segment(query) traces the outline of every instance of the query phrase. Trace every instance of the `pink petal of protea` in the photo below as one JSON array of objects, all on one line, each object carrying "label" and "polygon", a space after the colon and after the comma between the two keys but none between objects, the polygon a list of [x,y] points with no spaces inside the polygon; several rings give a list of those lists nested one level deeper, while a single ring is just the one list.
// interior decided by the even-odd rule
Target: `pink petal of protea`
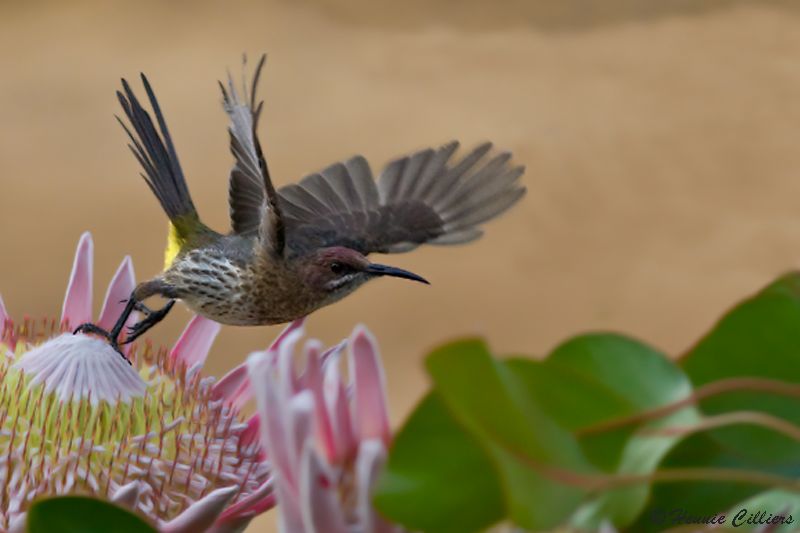
[{"label": "pink petal of protea", "polygon": [[280,481],[279,473],[276,477],[276,491],[278,504],[279,520],[279,531],[282,533],[306,533],[300,508],[299,493],[295,490],[290,489],[287,484]]},{"label": "pink petal of protea", "polygon": [[307,364],[303,380],[308,390],[313,394],[317,437],[327,460],[333,461],[339,457],[330,416],[325,402],[322,364],[321,345],[317,342],[309,341],[306,346]]},{"label": "pink petal of protea", "polygon": [[274,480],[268,479],[257,489],[246,497],[241,499],[234,504],[228,507],[215,522],[215,527],[220,528],[226,525],[231,526],[236,525],[240,525],[240,518],[245,517],[249,520],[254,516],[262,513],[275,506],[276,498],[274,491]]},{"label": "pink petal of protea", "polygon": [[[251,354],[247,363],[256,398],[260,418],[261,440],[272,463],[280,512],[281,531],[302,533],[309,530],[303,520],[299,491],[299,481],[302,450],[308,446],[313,446],[315,400],[311,391],[305,390],[293,395],[293,386],[287,382],[289,373],[293,372],[290,366],[292,348],[302,333],[295,327],[270,351]],[[324,527],[318,531],[336,531]]]},{"label": "pink petal of protea", "polygon": [[28,531],[27,524],[27,513],[21,513],[14,516],[10,521],[8,533],[25,533]]},{"label": "pink petal of protea", "polygon": [[136,480],[120,487],[115,491],[111,499],[112,502],[131,509],[135,508],[138,503],[140,496],[149,490],[149,486],[140,481]]},{"label": "pink petal of protea", "polygon": [[[233,369],[216,383],[212,389],[212,400],[222,400],[232,407],[239,410],[252,398],[253,391],[248,374],[247,364],[245,363]],[[288,340],[294,343],[302,336],[305,317],[291,322],[271,344],[268,351],[273,352],[279,352],[282,345]]]},{"label": "pink petal of protea", "polygon": [[329,348],[321,354],[320,359],[323,366],[323,371],[329,365],[337,361],[339,356],[344,351],[347,346],[347,340],[345,339],[339,343]]},{"label": "pink petal of protea", "polygon": [[62,401],[86,398],[90,397],[93,405],[103,400],[113,405],[119,400],[127,403],[134,398],[144,396],[147,386],[136,371],[106,341],[85,335],[65,333],[46,342],[24,354],[12,367],[21,371],[31,378],[28,387],[44,384],[46,392],[54,391]]},{"label": "pink petal of protea", "polygon": [[93,241],[89,232],[84,232],[79,241],[68,286],[63,304],[61,323],[69,323],[71,328],[92,320],[92,289],[93,267]]},{"label": "pink petal of protea", "polygon": [[297,331],[301,337],[304,330],[303,328],[306,318],[304,317],[293,321],[279,334],[270,346],[268,350],[277,350],[290,334],[292,334]]},{"label": "pink petal of protea", "polygon": [[289,431],[286,435],[288,438],[287,446],[289,451],[289,457],[291,468],[287,471],[295,481],[299,474],[297,467],[300,463],[301,456],[304,448],[308,442],[312,442],[311,437],[314,425],[314,402],[313,395],[308,391],[302,391],[289,400],[288,409],[288,419]]},{"label": "pink petal of protea", "polygon": [[338,359],[338,355],[333,355],[326,366],[324,378],[324,388],[326,405],[331,423],[336,453],[336,460],[339,461],[347,458],[354,450],[356,442],[353,430],[348,396],[346,388],[340,377]]},{"label": "pink petal of protea", "polygon": [[[245,447],[258,443],[260,436],[260,415],[257,413],[250,417],[246,423],[246,428],[239,434],[239,442],[240,446]],[[266,458],[266,454],[262,451],[262,459]]]},{"label": "pink petal of protea", "polygon": [[172,520],[159,526],[159,530],[163,533],[195,533],[205,531],[216,521],[231,500],[235,497],[239,490],[239,486],[232,486],[218,489],[194,503],[182,513]]},{"label": "pink petal of protea", "polygon": [[260,427],[262,444],[266,447],[268,455],[277,473],[290,485],[294,486],[293,480],[291,476],[291,466],[289,457],[288,434],[288,413],[284,411],[284,407],[289,408],[280,396],[274,383],[274,354],[270,352],[255,352],[250,355],[246,362],[250,380],[255,383],[256,408],[261,418]]},{"label": "pink petal of protea", "polygon": [[173,363],[182,363],[188,368],[198,365],[202,366],[207,358],[209,351],[221,328],[220,324],[197,314],[189,323],[174,346],[170,354],[170,357]]},{"label": "pink petal of protea", "polygon": [[4,326],[7,321],[8,321],[9,317],[3,300],[0,294],[0,336],[2,335]]},{"label": "pink petal of protea", "polygon": [[253,515],[247,515],[243,516],[239,516],[223,521],[217,521],[208,529],[203,533],[244,533],[249,524],[255,516]]},{"label": "pink petal of protea", "polygon": [[[135,276],[132,262],[130,256],[126,256],[118,268],[108,287],[101,312],[97,324],[106,330],[110,330],[120,316],[125,306],[125,302],[130,296],[135,286]],[[135,321],[136,316],[129,319],[129,325]]]},{"label": "pink petal of protea", "polygon": [[277,351],[277,372],[279,377],[277,381],[281,389],[281,393],[284,398],[288,398],[292,395],[300,390],[300,385],[299,378],[295,369],[295,363],[294,359],[295,347],[300,340],[303,334],[302,330],[293,330],[284,336],[280,343],[274,344],[275,349],[271,348],[270,351]]},{"label": "pink petal of protea", "polygon": [[348,533],[347,527],[342,507],[339,500],[338,485],[330,470],[314,449],[312,442],[308,442],[303,451],[300,466],[300,497],[302,517],[306,533]]},{"label": "pink petal of protea", "polygon": [[374,533],[391,533],[400,529],[384,521],[375,510],[372,504],[372,495],[374,487],[381,472],[386,459],[386,449],[382,441],[377,439],[363,441],[360,445],[355,466],[355,474],[357,490],[356,514],[360,523],[363,527],[363,531]]},{"label": "pink petal of protea", "polygon": [[380,438],[387,444],[390,440],[390,427],[388,419],[385,380],[376,342],[373,336],[363,325],[358,325],[350,337],[349,348],[350,373],[354,383],[354,410],[353,414],[356,436],[360,439]]},{"label": "pink petal of protea", "polygon": [[211,394],[211,398],[216,401],[221,400],[235,409],[240,410],[252,396],[252,391],[246,363],[233,369],[224,376],[212,387]]}]

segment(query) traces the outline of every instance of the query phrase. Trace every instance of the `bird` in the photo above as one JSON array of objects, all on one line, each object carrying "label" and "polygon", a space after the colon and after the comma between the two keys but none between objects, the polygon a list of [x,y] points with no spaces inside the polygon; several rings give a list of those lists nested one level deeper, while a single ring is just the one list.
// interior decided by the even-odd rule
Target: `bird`
[{"label": "bird", "polygon": [[[240,91],[228,72],[227,83],[219,82],[234,162],[230,172],[228,197],[231,225],[229,233],[218,233],[203,223],[192,200],[165,118],[147,76],[140,75],[155,121],[123,77],[117,96],[127,122],[116,116],[130,140],[128,146],[141,167],[141,175],[170,221],[163,272],[136,286],[111,331],[90,323],[79,325],[74,331],[104,335],[121,354],[120,345],[132,342],[164,318],[178,299],[193,312],[225,325],[245,326],[281,324],[300,319],[349,295],[369,281],[381,277],[395,277],[428,284],[424,278],[407,270],[370,261],[370,253],[390,254],[408,252],[423,244],[448,245],[467,243],[482,237],[481,225],[508,210],[523,197],[527,189],[519,182],[525,167],[511,164],[512,153],[504,151],[489,156],[493,147],[490,141],[480,144],[459,158],[453,158],[460,145],[457,141],[413,152],[386,164],[375,179],[367,160],[360,154],[332,164],[295,182],[278,188],[274,187],[257,132],[264,101],[257,98],[257,87],[267,56],[261,55],[248,85],[245,58]],[[169,300],[161,309],[150,310],[144,300],[157,295]],[[133,311],[143,312],[144,318],[128,328],[124,327]]]}]

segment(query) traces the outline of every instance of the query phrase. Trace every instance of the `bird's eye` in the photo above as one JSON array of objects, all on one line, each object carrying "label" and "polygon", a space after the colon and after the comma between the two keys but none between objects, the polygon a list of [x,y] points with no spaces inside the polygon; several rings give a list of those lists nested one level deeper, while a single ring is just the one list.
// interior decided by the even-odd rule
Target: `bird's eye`
[{"label": "bird's eye", "polygon": [[343,264],[336,262],[334,262],[330,264],[330,269],[332,273],[338,275],[342,274],[345,270],[345,266]]}]

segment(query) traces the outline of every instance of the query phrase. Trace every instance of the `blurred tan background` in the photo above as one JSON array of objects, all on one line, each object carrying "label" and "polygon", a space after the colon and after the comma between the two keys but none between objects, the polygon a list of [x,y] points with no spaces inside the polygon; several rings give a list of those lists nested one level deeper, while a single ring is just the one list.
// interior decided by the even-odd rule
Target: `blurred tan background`
[{"label": "blurred tan background", "polygon": [[[485,334],[500,353],[544,354],[566,336],[586,330],[624,330],[674,354],[686,348],[728,306],[799,262],[800,248],[800,8],[792,2],[714,0],[412,1],[394,2],[311,0],[259,2],[0,2],[0,291],[13,315],[57,315],[78,236],[91,229],[96,241],[96,299],[98,307],[106,284],[124,254],[132,254],[140,280],[159,271],[167,221],[143,181],[116,120],[118,79],[146,71],[160,97],[199,211],[212,227],[227,229],[227,175],[231,161],[216,80],[239,66],[241,52],[270,54],[261,93],[266,99],[261,135],[273,175],[280,185],[360,151],[379,169],[386,160],[410,150],[458,138],[468,145],[490,138],[527,166],[528,195],[515,210],[488,226],[485,239],[462,248],[426,248],[391,260],[432,280],[431,288],[390,279],[376,282],[311,318],[308,332],[332,343],[347,334],[356,322],[365,322],[380,338],[387,369],[393,420],[398,424],[427,386],[420,359],[435,343],[461,334]],[[212,353],[208,371],[219,375],[271,340],[276,328],[225,328]],[[170,344],[189,316],[181,308],[150,336]],[[253,530],[270,531],[273,517],[260,518]]]}]

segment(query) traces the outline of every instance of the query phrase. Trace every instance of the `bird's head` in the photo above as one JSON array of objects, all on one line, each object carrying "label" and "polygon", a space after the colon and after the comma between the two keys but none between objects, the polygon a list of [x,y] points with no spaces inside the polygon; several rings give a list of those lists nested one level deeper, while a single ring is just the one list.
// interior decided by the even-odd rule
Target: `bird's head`
[{"label": "bird's head", "polygon": [[352,249],[344,247],[329,247],[318,250],[306,257],[301,268],[301,274],[305,283],[318,290],[328,293],[347,293],[353,290],[370,279],[380,276],[389,276],[412,280],[428,284],[429,282],[417,274],[398,268],[370,262],[364,255]]}]

